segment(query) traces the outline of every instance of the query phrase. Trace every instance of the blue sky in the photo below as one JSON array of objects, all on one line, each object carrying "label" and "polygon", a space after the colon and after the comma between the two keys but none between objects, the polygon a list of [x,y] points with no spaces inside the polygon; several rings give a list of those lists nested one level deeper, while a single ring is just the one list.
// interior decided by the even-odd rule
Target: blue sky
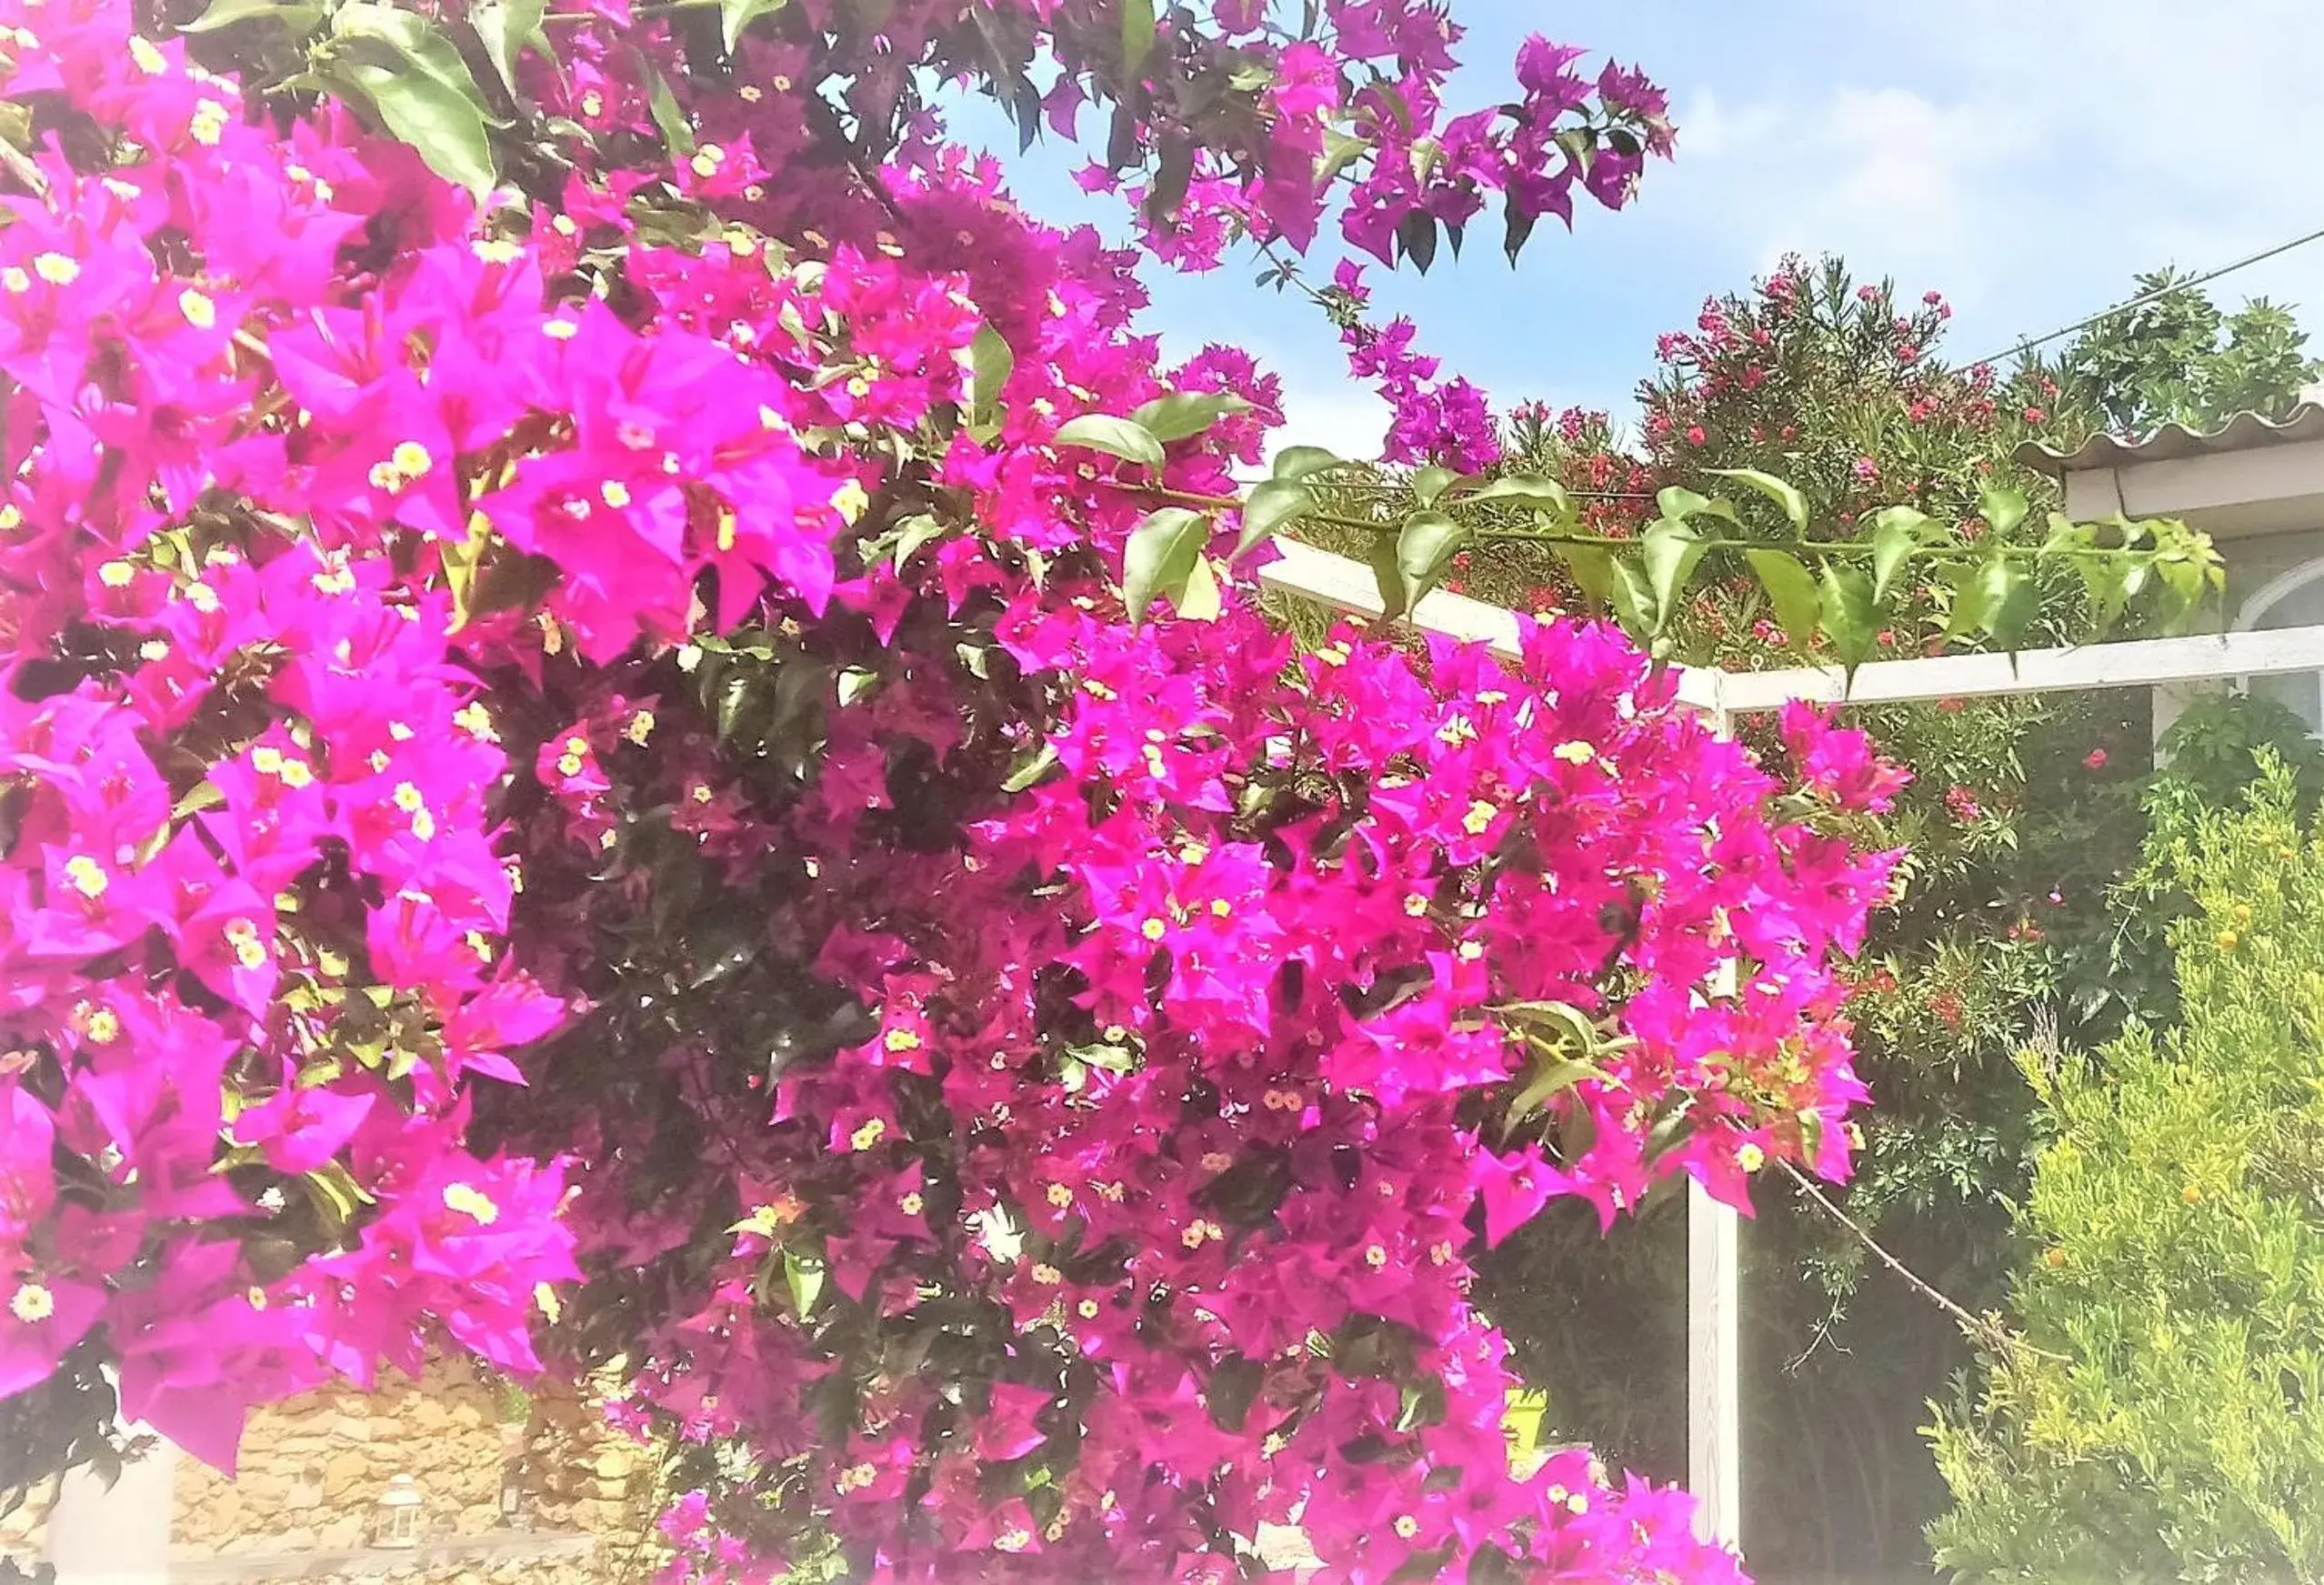
[{"label": "blue sky", "polygon": [[[1453,0],[1468,35],[1453,100],[1465,107],[1503,94],[1518,42],[1535,30],[1642,66],[1672,94],[1679,156],[1652,169],[1633,208],[1580,213],[1572,236],[1544,226],[1512,272],[1488,223],[1458,265],[1444,259],[1427,278],[1374,269],[1375,309],[1412,314],[1428,348],[1505,402],[1533,397],[1625,409],[1659,331],[1688,325],[1706,294],[1739,286],[1788,249],[1843,252],[1860,276],[1894,275],[1901,289],[1942,289],[1957,306],[1950,353],[1976,356],[2071,321],[2123,295],[2133,271],[2169,262],[2206,269],[2324,226],[2324,6],[2299,0],[1618,0],[1552,7],[1514,0]],[[1153,278],[1151,321],[1176,354],[1217,338],[1248,346],[1286,380],[1290,441],[1312,441],[1360,456],[1377,448],[1383,408],[1346,379],[1333,333],[1304,302],[1252,288],[1254,267],[1240,260],[1208,276]],[[2221,281],[2223,299],[2259,294],[2299,304],[2310,326],[2324,332],[2324,241]],[[1053,219],[1119,216],[1065,184],[1067,151],[1045,144],[1015,167],[1027,205]]]}]

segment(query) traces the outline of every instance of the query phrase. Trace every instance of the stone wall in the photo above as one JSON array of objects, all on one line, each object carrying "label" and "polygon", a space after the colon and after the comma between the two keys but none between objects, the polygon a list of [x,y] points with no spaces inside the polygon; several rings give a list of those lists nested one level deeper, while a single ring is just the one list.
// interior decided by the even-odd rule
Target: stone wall
[{"label": "stone wall", "polygon": [[[376,1578],[384,1569],[416,1585],[534,1585],[628,1577],[653,1530],[655,1455],[606,1424],[600,1405],[611,1381],[576,1388],[546,1379],[528,1392],[513,1392],[460,1359],[434,1360],[416,1383],[389,1371],[371,1394],[337,1385],[252,1412],[242,1439],[239,1466],[232,1480],[192,1458],[178,1458],[170,1489],[170,1555],[203,1579],[203,1564],[227,1569],[217,1578],[321,1578],[337,1574],[339,1560],[360,1557],[362,1574]],[[410,1475],[422,1498],[418,1530],[428,1552],[459,1551],[458,1560],[423,1565],[409,1553],[371,1553],[381,1499],[396,1475]],[[0,1554],[29,1561],[42,1556],[50,1490],[43,1487],[0,1523]],[[503,1485],[512,1470],[519,1485],[521,1530],[501,1527]],[[533,1544],[581,1548],[549,1562],[521,1555]]]},{"label": "stone wall", "polygon": [[421,1534],[460,1536],[482,1534],[497,1524],[505,1458],[498,1395],[462,1362],[434,1361],[417,1383],[384,1372],[378,1390],[366,1395],[349,1387],[328,1388],[253,1412],[244,1433],[239,1468],[232,1480],[194,1460],[182,1462],[175,1489],[174,1555],[194,1558],[239,1551],[350,1548],[366,1544],[381,1495],[396,1474],[411,1475],[422,1494]]},{"label": "stone wall", "polygon": [[396,1474],[411,1475],[422,1497],[419,1533],[436,1539],[485,1535],[498,1527],[505,1470],[517,1460],[525,1515],[535,1529],[576,1530],[610,1538],[634,1536],[650,1518],[651,1460],[644,1450],[606,1425],[596,1402],[563,1384],[545,1381],[526,1395],[508,1394],[461,1360],[434,1360],[417,1383],[387,1372],[374,1393],[335,1386],[254,1412],[245,1432],[239,1468],[232,1481],[194,1460],[182,1462],[175,1492],[174,1554],[185,1557],[361,1546],[369,1539],[380,1497]]}]

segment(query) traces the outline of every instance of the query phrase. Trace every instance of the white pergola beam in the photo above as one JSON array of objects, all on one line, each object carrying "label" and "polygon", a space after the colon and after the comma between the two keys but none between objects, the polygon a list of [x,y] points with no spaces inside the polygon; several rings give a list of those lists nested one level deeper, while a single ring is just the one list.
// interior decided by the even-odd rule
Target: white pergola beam
[{"label": "white pergola beam", "polygon": [[[1726,731],[1733,715],[1780,707],[1786,702],[1879,704],[2134,687],[2169,687],[2324,669],[2324,626],[2108,643],[2002,655],[1977,654],[1867,663],[1849,675],[1838,667],[1798,667],[1753,672],[1680,667],[1679,698]],[[1739,1255],[1738,1214],[1690,1181],[1688,1199],[1688,1487],[1698,1501],[1698,1528],[1706,1540],[1740,1544]],[[1385,612],[1371,568],[1343,556],[1278,537],[1280,558],[1257,572],[1262,587],[1317,601],[1341,612],[1378,619]],[[1409,617],[1417,627],[1459,639],[1480,642],[1505,658],[1519,655],[1520,621],[1515,612],[1438,589],[1417,602]]]},{"label": "white pergola beam", "polygon": [[2303,672],[2324,668],[2324,626],[2123,641],[2005,654],[1974,654],[1870,662],[1858,667],[1851,679],[1838,667],[1720,673],[1719,697],[1730,712],[1772,709],[1789,700],[1858,704],[1923,702],[1937,699],[2160,686]]},{"label": "white pergola beam", "polygon": [[[1679,697],[1696,708],[1739,714],[1775,708],[1790,700],[1864,705],[2205,682],[2324,669],[2324,626],[2125,641],[2005,654],[1969,654],[1865,663],[1850,677],[1841,667],[1793,667],[1748,672],[1681,667]],[[1257,573],[1264,587],[1313,599],[1343,612],[1378,619],[1384,613],[1370,567],[1340,555],[1277,538],[1283,557]],[[1515,612],[1438,589],[1423,597],[1409,616],[1416,626],[1453,637],[1479,642],[1507,658],[1518,656],[1519,620]]]},{"label": "white pergola beam", "polygon": [[[1280,537],[1272,542],[1281,558],[1257,569],[1262,587],[1310,599],[1343,613],[1378,620],[1386,615],[1373,570],[1366,563]],[[1514,611],[1438,588],[1424,596],[1408,616],[1418,627],[1458,639],[1484,644],[1492,653],[1511,660],[1519,658],[1519,618]],[[1699,668],[1681,668],[1680,698],[1697,709],[1717,709],[1716,693],[1719,672]]]}]

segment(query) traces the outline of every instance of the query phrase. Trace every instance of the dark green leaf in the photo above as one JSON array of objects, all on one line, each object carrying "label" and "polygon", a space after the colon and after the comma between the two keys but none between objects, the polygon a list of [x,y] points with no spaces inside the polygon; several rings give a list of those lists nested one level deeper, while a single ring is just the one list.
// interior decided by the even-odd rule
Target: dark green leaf
[{"label": "dark green leaf", "polygon": [[1251,405],[1245,399],[1230,394],[1186,392],[1170,394],[1142,405],[1129,415],[1130,421],[1139,425],[1164,444],[1202,434],[1223,416],[1248,412]]},{"label": "dark green leaf", "polygon": [[1183,205],[1190,185],[1194,161],[1195,145],[1192,137],[1175,131],[1164,135],[1155,173],[1144,200],[1143,211],[1149,223],[1157,226],[1168,226],[1176,219]]},{"label": "dark green leaf", "polygon": [[1279,478],[1261,482],[1251,490],[1242,508],[1240,536],[1235,554],[1238,557],[1275,532],[1281,525],[1316,508],[1315,497],[1306,486]]},{"label": "dark green leaf", "polygon": [[1072,419],[1058,429],[1054,444],[1062,446],[1082,446],[1158,469],[1165,460],[1161,442],[1149,431],[1131,419],[1089,413]]},{"label": "dark green leaf", "polygon": [[1382,534],[1376,537],[1368,552],[1367,562],[1373,570],[1385,619],[1393,620],[1402,616],[1407,608],[1404,582],[1398,557],[1398,539],[1395,536]]},{"label": "dark green leaf", "polygon": [[1504,253],[1510,266],[1515,266],[1538,222],[1538,216],[1522,212],[1512,203],[1505,208]]},{"label": "dark green leaf", "polygon": [[1745,552],[1747,561],[1768,595],[1778,620],[1793,647],[1804,652],[1809,647],[1820,621],[1821,607],[1817,579],[1797,557],[1782,550],[1754,549]]},{"label": "dark green leaf", "polygon": [[663,137],[666,152],[674,163],[689,159],[696,148],[693,129],[677,104],[666,81],[641,52],[636,56],[646,89],[649,112]]},{"label": "dark green leaf", "polygon": [[1205,1388],[1204,1398],[1211,1419],[1220,1429],[1230,1433],[1239,1433],[1266,1376],[1263,1366],[1238,1354],[1227,1354],[1214,1367]]},{"label": "dark green leaf", "polygon": [[1123,584],[1125,607],[1134,625],[1141,623],[1156,592],[1183,587],[1208,537],[1209,521],[1203,514],[1185,507],[1168,507],[1151,512],[1132,533],[1126,547]]},{"label": "dark green leaf", "polygon": [[1421,511],[1408,517],[1397,540],[1396,560],[1403,583],[1405,609],[1409,610],[1436,584],[1468,535],[1466,527],[1442,512]]},{"label": "dark green leaf", "polygon": [[1772,475],[1751,469],[1709,469],[1713,477],[1731,479],[1744,485],[1773,501],[1781,508],[1795,533],[1804,533],[1808,524],[1808,505],[1803,494],[1786,481]]},{"label": "dark green leaf", "polygon": [[1437,245],[1437,220],[1427,210],[1416,208],[1409,212],[1397,228],[1396,239],[1405,256],[1410,259],[1420,273],[1425,276],[1434,260]]}]

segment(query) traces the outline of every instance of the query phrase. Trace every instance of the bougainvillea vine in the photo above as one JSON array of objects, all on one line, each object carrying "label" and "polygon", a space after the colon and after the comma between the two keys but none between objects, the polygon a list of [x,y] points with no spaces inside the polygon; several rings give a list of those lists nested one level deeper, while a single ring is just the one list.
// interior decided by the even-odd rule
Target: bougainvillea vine
[{"label": "bougainvillea vine", "polygon": [[[1352,160],[1346,236],[1391,258],[1500,190],[1521,226],[1587,190],[1617,204],[1668,131],[1644,81],[1529,44],[1519,105],[1432,127],[1455,30],[1432,9],[1331,3],[1327,47],[1222,5],[1214,35],[1130,7],[595,6],[546,14],[238,7],[185,34],[110,0],[11,0],[0,69],[14,154],[0,239],[0,617],[10,687],[0,697],[0,1417],[35,1472],[88,1456],[119,1411],[227,1466],[250,1405],[457,1347],[511,1374],[626,1362],[619,1419],[666,1440],[690,1494],[664,1517],[672,1580],[755,1580],[816,1558],[867,1579],[1226,1579],[1250,1566],[1258,1526],[1295,1526],[1333,1578],[1733,1579],[1736,1559],[1693,1539],[1683,1496],[1612,1477],[1580,1449],[1511,1468],[1502,1342],[1468,1301],[1469,1252],[1565,1194],[1615,1216],[1683,1173],[1735,1203],[1769,1159],[1845,1174],[1854,1079],[1835,968],[1887,889],[1888,863],[1819,829],[1818,812],[1893,788],[1856,737],[1790,720],[1798,785],[1676,708],[1670,682],[1606,627],[1529,627],[1518,660],[1347,629],[1307,653],[1263,619],[1230,565],[1234,513],[1208,517],[1173,618],[1136,625],[1118,591],[1167,502],[1230,497],[1275,416],[1272,381],[1228,347],[1157,371],[1130,256],[1027,218],[917,98],[930,66],[1019,81],[1037,32],[1058,73],[1037,114],[1069,128],[1077,95],[1116,105],[1113,168],[1189,187],[1154,224],[1190,227],[1231,198],[1237,231],[1304,246]],[[1476,463],[1490,431],[1425,374],[1440,420],[1411,452]],[[1214,72],[1262,115],[1193,114],[1153,89]]]}]

